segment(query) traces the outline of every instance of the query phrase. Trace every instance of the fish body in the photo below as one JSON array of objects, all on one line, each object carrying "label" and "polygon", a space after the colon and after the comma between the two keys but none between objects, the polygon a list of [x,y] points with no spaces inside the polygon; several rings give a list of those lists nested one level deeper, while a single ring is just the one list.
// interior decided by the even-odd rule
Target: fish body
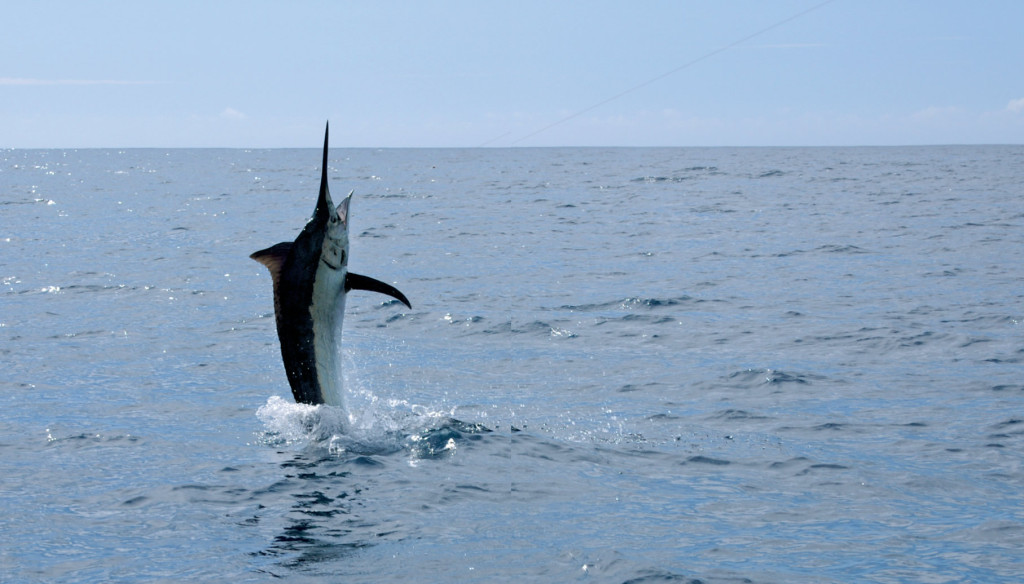
[{"label": "fish body", "polygon": [[352,193],[335,207],[329,192],[327,173],[329,127],[325,132],[320,190],[313,216],[293,242],[283,242],[253,253],[250,257],[268,267],[273,280],[275,319],[285,369],[296,403],[344,406],[337,349],[340,337],[347,293],[354,289],[373,291],[391,296],[412,308],[404,294],[389,284],[348,271],[349,245],[349,209]]}]

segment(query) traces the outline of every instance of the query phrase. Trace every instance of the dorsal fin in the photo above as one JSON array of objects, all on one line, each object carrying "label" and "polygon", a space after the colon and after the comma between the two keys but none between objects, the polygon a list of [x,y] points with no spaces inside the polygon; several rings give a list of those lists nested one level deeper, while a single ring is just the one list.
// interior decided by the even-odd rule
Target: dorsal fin
[{"label": "dorsal fin", "polygon": [[276,290],[284,263],[288,256],[292,246],[292,242],[281,242],[271,247],[252,253],[250,257],[266,266],[269,270]]}]

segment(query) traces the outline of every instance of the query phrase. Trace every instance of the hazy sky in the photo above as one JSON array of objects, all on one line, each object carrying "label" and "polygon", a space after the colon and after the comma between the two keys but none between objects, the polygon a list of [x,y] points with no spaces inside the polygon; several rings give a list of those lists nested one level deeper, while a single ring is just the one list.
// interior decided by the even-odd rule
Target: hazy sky
[{"label": "hazy sky", "polygon": [[838,145],[972,143],[1024,143],[1024,0],[834,0],[816,8],[822,0],[416,1],[342,1],[62,2],[6,2],[0,44],[0,147],[141,147],[148,146],[317,147],[325,120],[331,120],[332,146],[422,146],[679,145]]}]

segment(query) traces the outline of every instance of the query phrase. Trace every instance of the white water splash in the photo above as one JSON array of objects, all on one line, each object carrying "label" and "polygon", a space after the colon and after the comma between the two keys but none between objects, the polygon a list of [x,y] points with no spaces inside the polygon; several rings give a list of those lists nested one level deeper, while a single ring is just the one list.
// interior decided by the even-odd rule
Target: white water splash
[{"label": "white water splash", "polygon": [[264,405],[257,409],[256,416],[263,423],[265,430],[259,434],[259,442],[266,445],[290,445],[324,447],[334,454],[356,453],[363,454],[394,452],[414,445],[417,436],[447,423],[450,419],[446,413],[433,408],[415,405],[403,400],[383,400],[365,389],[352,393],[354,412],[346,412],[344,408],[325,405],[297,404],[279,396],[271,396]]}]

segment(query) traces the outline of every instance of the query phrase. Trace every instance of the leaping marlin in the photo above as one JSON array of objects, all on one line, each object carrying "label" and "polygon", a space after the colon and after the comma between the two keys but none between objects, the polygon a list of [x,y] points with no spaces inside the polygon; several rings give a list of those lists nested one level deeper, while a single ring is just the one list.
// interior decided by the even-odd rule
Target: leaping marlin
[{"label": "leaping marlin", "polygon": [[285,369],[296,403],[343,405],[335,335],[340,335],[347,292],[354,289],[373,291],[391,296],[412,308],[404,294],[392,286],[369,277],[347,271],[349,242],[348,235],[350,194],[336,208],[329,193],[327,172],[328,154],[328,132],[325,128],[325,134],[320,188],[314,214],[294,242],[283,242],[254,253],[249,256],[266,266],[272,275],[276,323]]}]

